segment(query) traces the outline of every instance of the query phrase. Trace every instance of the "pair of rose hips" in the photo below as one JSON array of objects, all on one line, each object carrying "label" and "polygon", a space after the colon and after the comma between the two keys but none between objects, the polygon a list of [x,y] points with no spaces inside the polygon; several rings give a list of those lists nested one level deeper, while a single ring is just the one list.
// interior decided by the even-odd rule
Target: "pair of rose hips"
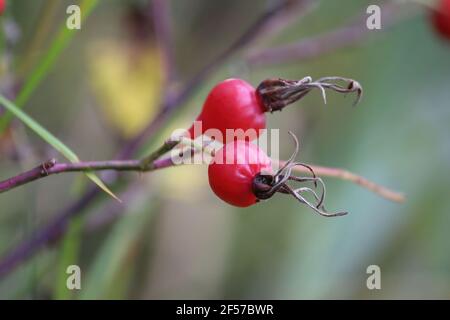
[{"label": "pair of rose hips", "polygon": [[[210,187],[217,196],[229,204],[240,207],[248,207],[263,199],[267,199],[273,196],[276,192],[293,195],[296,199],[310,207],[318,213],[325,216],[333,216],[346,214],[344,212],[332,213],[327,213],[323,206],[325,188],[322,181],[316,177],[310,167],[293,161],[298,151],[298,142],[293,134],[296,144],[296,151],[289,161],[274,174],[272,170],[272,161],[263,150],[249,141],[240,140],[235,137],[215,153],[213,160],[208,168],[208,174]],[[325,88],[344,93],[353,92],[358,92],[358,101],[362,91],[361,86],[354,80],[338,77],[326,77],[313,82],[310,76],[298,81],[279,79],[269,79],[262,82],[256,89],[248,83],[240,79],[228,79],[216,85],[210,92],[196,121],[202,123],[201,132],[196,132],[193,125],[188,131],[190,138],[194,139],[201,134],[207,134],[209,129],[218,130],[225,138],[227,129],[238,130],[254,130],[256,137],[260,134],[260,130],[266,128],[266,122],[265,113],[281,110],[288,105],[300,99],[314,88],[320,89],[325,99]],[[289,181],[308,182],[313,183],[317,187],[318,182],[322,187],[322,195],[318,196],[312,188],[301,188],[293,189],[286,183]],[[300,178],[291,176],[292,168],[297,165],[302,165],[311,170],[313,176]],[[342,80],[346,85],[337,84]],[[309,201],[307,197],[312,197],[314,201]]]},{"label": "pair of rose hips", "polygon": [[450,40],[450,0],[440,0],[437,6],[437,10],[434,11],[432,15],[432,22],[435,29],[441,36],[445,38]]},{"label": "pair of rose hips", "polygon": [[6,4],[5,0],[0,0],[0,15],[4,12],[6,5]]}]

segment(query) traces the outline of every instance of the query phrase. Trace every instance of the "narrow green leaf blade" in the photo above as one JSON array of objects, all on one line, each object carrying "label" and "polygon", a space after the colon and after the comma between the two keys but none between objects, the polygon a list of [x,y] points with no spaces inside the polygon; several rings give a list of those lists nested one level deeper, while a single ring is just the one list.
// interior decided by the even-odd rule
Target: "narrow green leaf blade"
[{"label": "narrow green leaf blade", "polygon": [[[0,104],[2,105],[15,116],[45,141],[58,151],[69,160],[72,162],[79,162],[78,156],[68,147],[61,141],[46,129],[20,109],[13,103],[2,95],[0,95]],[[108,188],[93,172],[85,172],[86,176],[108,194],[117,200],[120,201],[118,197],[110,190]]]},{"label": "narrow green leaf blade", "polygon": [[33,131],[49,144],[52,146],[69,160],[72,162],[78,162],[79,159],[75,153],[57,138],[33,119],[20,109],[13,103],[2,95],[0,95],[0,103],[9,111],[20,120]]},{"label": "narrow green leaf blade", "polygon": [[116,196],[104,183],[97,175],[92,172],[85,172],[85,175],[99,187],[105,192],[115,199],[119,202],[122,203],[121,199]]}]

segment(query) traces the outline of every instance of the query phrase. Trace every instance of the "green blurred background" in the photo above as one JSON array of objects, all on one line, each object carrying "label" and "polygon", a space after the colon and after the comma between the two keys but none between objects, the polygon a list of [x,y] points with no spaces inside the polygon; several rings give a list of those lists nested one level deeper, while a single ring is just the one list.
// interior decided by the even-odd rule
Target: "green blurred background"
[{"label": "green blurred background", "polygon": [[[392,203],[351,183],[327,178],[328,208],[332,210],[348,210],[350,214],[342,218],[327,219],[314,214],[294,200],[280,196],[247,209],[234,208],[217,199],[209,188],[205,166],[185,166],[142,175],[124,174],[132,189],[113,189],[125,200],[121,206],[104,194],[78,218],[73,221],[63,241],[50,245],[0,281],[0,298],[43,299],[111,298],[154,299],[178,298],[191,299],[226,298],[283,299],[337,298],[349,299],[450,298],[450,175],[450,42],[439,38],[430,27],[428,12],[422,7],[406,2],[405,9],[412,9],[412,14],[387,30],[367,32],[367,39],[352,46],[310,59],[267,66],[250,66],[243,58],[253,47],[240,51],[208,79],[194,97],[173,116],[163,131],[148,141],[154,148],[175,128],[188,126],[199,111],[206,95],[215,83],[228,77],[240,77],[256,85],[267,77],[298,79],[310,74],[314,78],[336,74],[357,79],[365,89],[362,103],[356,108],[351,107],[352,98],[330,93],[326,106],[316,92],[282,112],[269,116],[269,127],[282,129],[282,155],[287,159],[293,149],[286,131],[291,130],[302,140],[301,158],[303,162],[348,169],[406,194],[408,200],[402,204]],[[111,159],[126,138],[133,135],[156,114],[164,78],[150,20],[137,25],[149,31],[136,35],[136,11],[130,23],[130,10],[147,10],[147,1],[101,0],[27,103],[25,110],[86,160]],[[171,12],[178,73],[181,84],[236,39],[273,1],[246,1],[172,0]],[[1,195],[0,206],[0,256],[31,236],[62,208],[76,199],[89,182],[78,173],[47,178]],[[9,67],[2,66],[1,82],[6,82],[11,73],[26,78],[45,53],[66,17],[65,8],[74,1],[10,1],[1,24],[15,22],[20,33],[15,45],[4,49],[3,61],[9,53]],[[257,42],[258,48],[277,46],[333,30],[349,23],[354,16],[363,15],[371,1],[350,0],[340,1],[322,0],[306,17],[300,17],[276,36]],[[18,122],[1,140],[0,169],[2,180],[58,154]],[[82,290],[66,290],[66,266],[78,264],[82,271]],[[366,268],[373,263],[381,268],[381,290],[368,290]]]}]

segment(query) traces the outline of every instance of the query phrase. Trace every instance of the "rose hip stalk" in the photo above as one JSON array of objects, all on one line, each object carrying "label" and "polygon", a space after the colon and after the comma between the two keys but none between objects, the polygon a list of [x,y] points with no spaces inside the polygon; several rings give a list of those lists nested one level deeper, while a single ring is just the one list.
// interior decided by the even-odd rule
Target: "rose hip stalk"
[{"label": "rose hip stalk", "polygon": [[[259,201],[271,198],[276,193],[290,194],[302,203],[307,205],[320,215],[328,217],[345,215],[348,212],[327,213],[323,204],[325,196],[325,186],[322,180],[315,176],[314,172],[310,167],[305,164],[294,161],[299,149],[296,137],[291,133],[294,138],[296,144],[296,148],[294,153],[286,164],[275,173],[273,173],[271,165],[271,160],[264,151],[257,146],[248,141],[236,140],[228,143],[221,148],[215,155],[213,161],[208,168],[209,184],[214,193],[225,202],[238,207],[247,207],[255,204]],[[291,175],[292,168],[299,165],[307,168],[312,172],[312,177],[296,177]],[[312,188],[306,187],[292,188],[288,182],[313,183],[315,188],[320,184],[322,191],[320,197]],[[308,197],[313,199],[311,202]]]},{"label": "rose hip stalk", "polygon": [[432,17],[432,22],[435,29],[441,36],[445,38],[450,40],[450,0],[439,0],[438,6],[436,11],[433,12]]},{"label": "rose hip stalk", "polygon": [[[320,90],[326,104],[325,89],[330,89],[337,92],[344,93],[357,92],[357,98],[356,103],[359,101],[362,94],[362,88],[359,83],[351,79],[339,77],[326,77],[313,81],[311,77],[306,77],[300,80],[268,79],[264,81],[255,89],[252,85],[241,79],[228,79],[217,84],[211,91],[206,99],[201,112],[195,121],[201,121],[202,125],[201,131],[195,132],[194,123],[189,130],[189,136],[193,139],[202,134],[209,129],[215,129],[219,130],[224,138],[226,137],[226,129],[241,129],[245,131],[249,129],[254,129],[256,133],[255,139],[260,135],[260,129],[266,129],[266,123],[265,112],[281,111],[284,107],[297,101],[303,97],[315,88]],[[343,81],[343,85],[338,83]]]}]

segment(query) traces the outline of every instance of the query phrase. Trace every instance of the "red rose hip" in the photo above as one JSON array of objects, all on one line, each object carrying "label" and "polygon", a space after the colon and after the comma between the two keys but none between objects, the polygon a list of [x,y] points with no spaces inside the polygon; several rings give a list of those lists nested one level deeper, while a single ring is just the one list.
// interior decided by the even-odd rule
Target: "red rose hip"
[{"label": "red rose hip", "polygon": [[[322,180],[314,175],[314,171],[307,165],[294,161],[299,149],[297,140],[293,134],[296,144],[296,150],[289,160],[274,174],[272,170],[272,161],[263,150],[251,142],[240,140],[233,141],[225,145],[217,152],[208,168],[208,175],[210,187],[217,196],[224,201],[234,206],[241,207],[247,207],[256,203],[260,200],[265,200],[270,198],[276,193],[288,194],[293,196],[300,202],[306,205],[322,216],[331,217],[345,215],[346,212],[329,213],[324,209],[325,186]],[[313,177],[300,177],[292,176],[291,172],[294,166],[302,166],[311,171]],[[313,188],[306,187],[294,188],[287,182],[313,183],[315,188],[320,184],[322,191],[320,197]]]},{"label": "red rose hip", "polygon": [[[362,93],[362,89],[358,82],[351,79],[340,77],[326,77],[313,81],[310,76],[299,80],[288,80],[277,78],[263,80],[256,89],[252,85],[241,79],[227,79],[216,85],[210,92],[205,101],[201,112],[195,121],[201,122],[201,128],[196,129],[195,122],[188,131],[191,140],[202,134],[213,136],[222,142],[229,142],[235,140],[253,140],[259,137],[261,130],[266,128],[266,112],[280,111],[288,105],[299,100],[315,88],[320,90],[325,100],[325,88],[342,93],[357,92],[359,100]],[[229,133],[234,135],[231,137],[226,137]],[[216,132],[209,131],[214,128]],[[228,133],[226,129],[233,130]]]},{"label": "red rose hip", "polygon": [[189,134],[191,138],[195,138],[209,129],[218,129],[221,133],[224,140],[226,137],[226,129],[241,129],[245,131],[251,129],[255,130],[255,139],[259,134],[259,130],[266,128],[265,111],[254,87],[245,81],[240,79],[227,79],[216,85],[210,92],[205,101],[201,112],[195,121],[201,121],[202,125],[202,132],[194,132],[194,124],[189,130]]},{"label": "red rose hip", "polygon": [[256,203],[258,199],[252,190],[253,180],[258,174],[263,173],[270,174],[272,171],[271,164],[271,160],[264,151],[257,146],[247,141],[238,140],[227,144],[216,153],[213,162],[209,165],[208,170],[209,184],[214,193],[225,202],[238,207],[247,207]]}]

